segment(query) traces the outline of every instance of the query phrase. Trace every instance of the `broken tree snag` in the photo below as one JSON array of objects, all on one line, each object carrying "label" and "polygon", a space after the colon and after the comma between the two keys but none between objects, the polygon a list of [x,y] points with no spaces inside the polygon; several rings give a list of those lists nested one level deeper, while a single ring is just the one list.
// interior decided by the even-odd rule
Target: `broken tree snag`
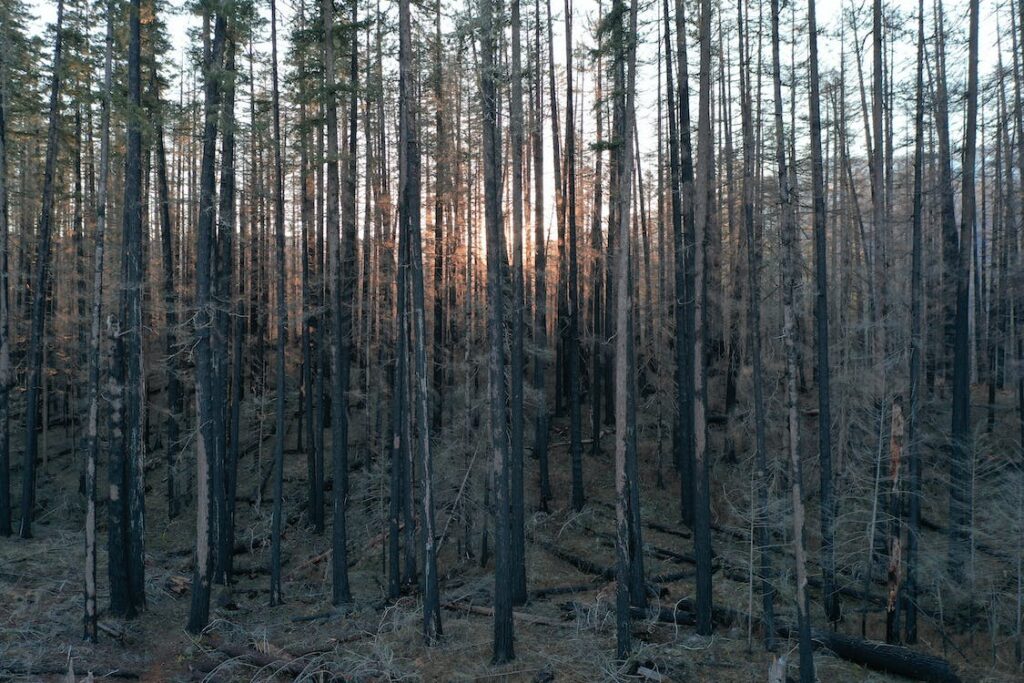
[{"label": "broken tree snag", "polygon": [[[843,659],[874,670],[901,676],[915,680],[926,681],[934,683],[960,683],[960,679],[946,660],[939,657],[915,651],[905,647],[866,640],[845,634],[814,630],[812,634],[812,639],[816,647],[824,647]],[[778,630],[780,635],[787,637],[796,635],[794,628],[787,626],[780,626]]]}]

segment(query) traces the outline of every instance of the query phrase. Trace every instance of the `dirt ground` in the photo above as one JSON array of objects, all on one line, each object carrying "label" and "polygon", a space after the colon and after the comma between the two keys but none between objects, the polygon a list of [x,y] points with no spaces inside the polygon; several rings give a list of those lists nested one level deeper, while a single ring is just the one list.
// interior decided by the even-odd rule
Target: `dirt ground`
[{"label": "dirt ground", "polygon": [[[137,678],[142,681],[395,680],[456,681],[765,681],[774,656],[786,657],[789,676],[796,677],[796,642],[782,642],[776,655],[764,651],[758,632],[748,633],[747,623],[718,628],[711,638],[696,637],[692,627],[641,620],[633,622],[637,654],[625,667],[614,662],[614,587],[553,555],[542,543],[552,543],[571,554],[607,567],[614,556],[606,535],[612,531],[612,441],[606,435],[599,455],[585,448],[587,507],[580,515],[568,511],[569,470],[564,425],[557,421],[552,436],[551,466],[555,499],[551,514],[536,511],[536,461],[527,457],[527,571],[531,600],[516,621],[515,662],[499,667],[490,666],[492,623],[490,616],[465,610],[465,606],[489,607],[493,588],[492,566],[481,569],[478,546],[470,558],[463,543],[464,527],[457,519],[448,524],[465,470],[462,458],[438,449],[441,500],[448,504],[437,512],[442,533],[440,561],[444,638],[431,648],[420,637],[421,613],[415,594],[390,605],[386,599],[381,487],[387,485],[384,463],[377,461],[353,474],[349,519],[353,606],[340,613],[330,606],[329,533],[317,536],[304,524],[305,456],[296,447],[296,428],[289,429],[285,484],[287,525],[283,541],[284,605],[268,608],[269,494],[257,506],[252,500],[272,453],[272,437],[241,461],[235,582],[230,592],[216,586],[209,630],[201,639],[185,633],[195,524],[192,506],[176,519],[168,521],[163,496],[166,476],[162,450],[149,454],[146,539],[147,611],[128,622],[102,613],[99,645],[82,641],[82,501],[78,493],[76,457],[58,428],[49,434],[51,456],[40,471],[39,516],[34,540],[0,539],[0,680],[66,681],[69,665],[77,677]],[[644,527],[647,576],[692,571],[692,566],[671,555],[692,552],[692,543],[678,519],[678,479],[666,465],[663,489],[656,486],[657,443],[650,429],[642,434],[643,518],[660,528]],[[715,604],[758,614],[760,597],[744,579],[751,555],[744,518],[715,493]],[[987,636],[952,635],[950,644],[923,618],[920,650],[946,656],[965,681],[1003,681],[1015,678],[1001,654],[994,665],[987,654]],[[815,657],[820,681],[881,681],[893,679],[842,660],[821,649]],[[780,573],[777,609],[785,620],[792,617],[791,566],[784,546],[775,561]],[[716,462],[715,487],[725,491],[727,482],[749,492],[749,468]],[[664,582],[661,607],[693,595],[692,578]],[[100,504],[99,605],[106,606],[105,506]],[[881,638],[884,626],[882,607],[872,606],[867,618],[869,636]],[[859,606],[848,602],[843,632],[860,633]],[[812,591],[812,618],[824,628],[818,593]],[[540,596],[536,590],[574,585],[577,591]],[[479,471],[486,450],[480,443],[476,466]],[[100,468],[100,490],[105,491],[105,468]],[[667,435],[660,460],[669,459]],[[844,584],[860,586],[851,576]]]}]

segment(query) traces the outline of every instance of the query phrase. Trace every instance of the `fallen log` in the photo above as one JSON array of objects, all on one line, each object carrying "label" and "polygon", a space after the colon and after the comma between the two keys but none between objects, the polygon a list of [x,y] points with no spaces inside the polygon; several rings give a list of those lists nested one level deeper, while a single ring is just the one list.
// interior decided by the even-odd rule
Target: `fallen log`
[{"label": "fallen log", "polygon": [[[811,633],[814,645],[826,648],[842,659],[861,665],[874,670],[897,675],[916,680],[940,683],[959,683],[960,679],[945,659],[900,646],[865,640],[846,634],[815,630]],[[778,633],[786,637],[797,637],[796,629],[783,625],[777,628]]]},{"label": "fallen log", "polygon": [[[555,627],[571,627],[572,624],[555,619],[521,612],[513,612],[513,616],[515,620],[525,623]],[[494,612],[493,608],[468,604],[461,602],[449,602],[444,605],[445,608],[454,611],[460,611],[485,616],[493,616]]]},{"label": "fallen log", "polygon": [[647,620],[654,620],[665,623],[671,623],[679,625],[692,625],[696,624],[696,618],[693,612],[681,610],[674,610],[670,608],[649,608],[645,609],[636,607],[630,607],[631,617]]},{"label": "fallen log", "polygon": [[604,567],[588,560],[571,554],[546,541],[535,539],[534,542],[557,558],[571,565],[583,573],[598,576],[610,581],[615,579],[615,571],[614,567]]},{"label": "fallen log", "polygon": [[[676,572],[656,575],[650,579],[652,582],[661,584],[670,583],[677,581],[689,579],[695,577],[696,571],[692,569]],[[716,573],[719,569],[719,565],[712,566],[712,574]]]},{"label": "fallen log", "polygon": [[307,667],[308,663],[281,648],[271,645],[267,646],[268,652],[262,652],[251,647],[229,642],[218,636],[214,635],[210,640],[210,645],[227,656],[259,667],[273,667],[279,671],[294,674],[302,674]]},{"label": "fallen log", "polygon": [[[680,553],[645,542],[644,544],[644,551],[657,559],[670,560],[677,563],[682,563],[695,564],[695,559],[692,555]],[[602,545],[609,547],[614,547],[615,540],[615,536],[608,532],[596,530],[590,527],[584,526],[583,528],[592,535],[602,539]]]},{"label": "fallen log", "polygon": [[531,598],[541,600],[553,596],[586,592],[599,589],[605,585],[605,582],[596,582],[552,587],[548,588],[536,589],[530,592]]},{"label": "fallen log", "polygon": [[[534,538],[534,542],[558,558],[570,564],[583,573],[594,575],[609,581],[615,580],[616,572],[614,566],[608,567],[602,566],[583,558],[571,554],[550,543]],[[661,595],[662,590],[657,586],[647,581],[646,586],[648,594],[656,597]]]},{"label": "fallen log", "polygon": [[[66,676],[69,670],[68,663],[65,661],[58,664],[48,663],[35,665],[23,664],[0,664],[0,680],[5,680],[10,676],[28,676],[32,677],[49,676]],[[94,678],[140,679],[141,674],[136,671],[106,666],[97,667],[74,660],[74,666],[76,671],[91,672]]]}]

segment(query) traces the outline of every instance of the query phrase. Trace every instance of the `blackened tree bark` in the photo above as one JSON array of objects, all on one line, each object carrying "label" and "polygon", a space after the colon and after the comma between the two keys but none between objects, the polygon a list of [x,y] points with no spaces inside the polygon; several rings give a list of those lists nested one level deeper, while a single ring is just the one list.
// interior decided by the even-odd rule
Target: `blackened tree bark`
[{"label": "blackened tree bark", "polygon": [[[533,101],[534,117],[533,144],[535,261],[533,343],[537,350],[534,359],[533,382],[538,398],[538,402],[534,425],[534,455],[538,458],[539,500],[539,509],[546,511],[551,495],[548,461],[548,403],[545,385],[545,355],[547,351],[547,245],[544,227],[545,217],[543,162],[543,85],[540,41],[540,9],[539,0],[535,0],[536,25],[534,35],[534,97]],[[548,23],[550,26],[550,2],[548,2]],[[556,115],[551,125],[557,130]],[[557,154],[557,141],[553,146],[553,151]],[[558,192],[558,180],[556,177],[556,197]]]},{"label": "blackened tree bark", "polygon": [[510,110],[511,126],[513,251],[512,278],[512,323],[510,385],[510,413],[511,423],[510,456],[510,551],[512,603],[517,606],[527,602],[525,562],[525,549],[523,471],[523,440],[524,422],[523,409],[524,341],[523,207],[523,110],[520,0],[511,0],[511,70],[511,93]]},{"label": "blackened tree bark", "polygon": [[903,598],[905,613],[905,641],[909,644],[917,643],[917,613],[918,607],[917,564],[921,511],[921,476],[922,472],[918,431],[918,418],[921,401],[921,376],[923,341],[922,333],[923,321],[922,250],[924,146],[924,56],[925,44],[924,21],[924,0],[918,0],[917,67],[915,98],[915,141],[914,146],[911,289],[911,321],[909,365],[909,407],[906,425],[909,478],[908,495],[908,523],[906,561],[906,583]]},{"label": "blackened tree bark", "polygon": [[[942,316],[943,334],[943,345],[940,364],[943,376],[950,381],[949,367],[954,351],[956,296],[956,283],[958,271],[958,238],[955,214],[955,198],[951,165],[952,155],[949,127],[949,103],[946,67],[944,12],[942,0],[935,2],[935,62],[934,85],[934,111],[936,134],[938,145],[938,179],[941,215],[943,267],[944,267]],[[954,524],[949,524],[950,532],[954,531]]]},{"label": "blackened tree bark", "polygon": [[745,32],[744,1],[738,4],[738,30],[740,37],[740,87],[743,148],[743,224],[747,247],[748,322],[752,375],[755,431],[755,487],[754,540],[759,556],[759,573],[766,649],[773,650],[775,646],[774,611],[774,598],[775,592],[769,542],[769,507],[768,503],[769,481],[766,440],[767,424],[761,343],[761,291],[760,284],[761,252],[760,235],[756,232],[754,215],[756,189],[755,166],[756,158],[750,82],[750,51]]},{"label": "blackened tree bark", "polygon": [[672,228],[674,279],[672,310],[675,324],[674,357],[674,376],[676,388],[676,399],[673,414],[673,449],[675,464],[680,476],[680,494],[681,516],[685,523],[691,523],[687,512],[691,482],[687,479],[689,475],[684,465],[688,460],[684,458],[686,438],[684,431],[688,430],[690,419],[688,415],[689,397],[684,391],[689,382],[687,372],[689,353],[686,344],[686,316],[685,241],[683,229],[683,204],[681,178],[679,139],[673,65],[669,1],[663,0],[664,47],[669,138],[669,180]]},{"label": "blackened tree bark", "polygon": [[567,295],[568,317],[567,343],[570,414],[570,455],[572,475],[572,506],[575,511],[581,511],[585,501],[582,465],[582,446],[579,323],[579,298],[578,275],[576,196],[576,132],[573,84],[575,77],[573,70],[573,12],[571,0],[565,0],[566,86],[566,156],[565,165],[567,192],[566,210],[568,265]]},{"label": "blackened tree bark", "polygon": [[791,176],[787,169],[785,134],[783,124],[783,112],[780,63],[779,8],[778,0],[772,0],[772,66],[774,101],[775,146],[782,240],[782,293],[784,313],[783,335],[785,342],[786,364],[785,380],[787,416],[787,450],[789,458],[789,481],[791,489],[792,519],[792,540],[795,558],[796,582],[796,605],[798,622],[801,683],[813,683],[815,679],[809,608],[804,540],[804,513],[802,495],[802,477],[799,446],[799,424],[797,400],[798,357],[795,336],[796,315],[794,302],[796,283],[796,250],[797,230],[793,197],[790,185]]},{"label": "blackened tree bark", "polygon": [[[7,79],[6,36],[0,35],[0,536],[7,537],[11,535],[10,461],[10,391],[11,384],[10,317],[8,286],[8,236],[7,143]],[[95,535],[95,493],[91,499],[87,497],[87,505],[92,501],[93,524],[92,528]],[[88,578],[88,512],[87,508],[87,582]],[[92,567],[93,584],[95,584],[95,564],[93,560]],[[93,537],[93,559],[95,555],[95,541]]]},{"label": "blackened tree bark", "polygon": [[123,209],[121,319],[123,326],[119,334],[119,342],[124,348],[123,363],[125,370],[124,401],[124,458],[121,494],[126,497],[125,518],[127,547],[125,557],[127,580],[127,615],[131,616],[145,608],[144,545],[144,437],[145,395],[142,346],[143,255],[142,250],[142,146],[140,1],[134,0],[130,7],[128,65],[128,116]]},{"label": "blackened tree bark", "polygon": [[347,542],[345,530],[345,488],[347,481],[347,411],[346,392],[347,366],[346,339],[344,332],[346,312],[342,289],[342,248],[339,237],[340,210],[338,118],[336,98],[334,41],[335,37],[333,0],[322,0],[321,7],[324,31],[324,53],[326,100],[327,168],[326,225],[328,246],[331,337],[330,346],[331,370],[331,438],[334,484],[332,490],[332,601],[336,604],[348,603],[351,599],[347,568]]},{"label": "blackened tree bark", "polygon": [[624,660],[631,650],[630,609],[635,573],[643,569],[634,565],[635,547],[641,540],[634,535],[633,517],[639,517],[635,492],[639,484],[636,474],[636,405],[633,393],[636,380],[635,359],[631,348],[633,337],[633,307],[630,276],[631,246],[630,224],[632,196],[633,140],[636,64],[636,35],[637,9],[636,0],[631,0],[628,17],[622,0],[615,0],[612,7],[615,85],[615,157],[616,161],[615,216],[617,220],[616,281],[615,423],[616,543],[616,623],[617,657]]},{"label": "blackened tree bark", "polygon": [[[400,142],[405,172],[401,192],[401,220],[408,236],[410,282],[412,298],[412,330],[414,344],[415,412],[418,452],[421,470],[421,522],[423,569],[424,638],[428,644],[434,644],[442,634],[435,540],[432,461],[430,437],[429,378],[426,361],[426,336],[423,265],[420,222],[420,154],[418,128],[415,113],[411,32],[411,11],[408,0],[400,0]],[[508,523],[506,518],[505,531],[507,535]]]},{"label": "blackened tree bark", "polygon": [[[85,448],[86,456],[85,487],[86,506],[85,527],[84,637],[95,643],[98,637],[98,625],[96,555],[97,520],[96,515],[96,476],[99,446],[98,432],[99,404],[101,322],[107,193],[109,172],[110,122],[112,74],[113,18],[112,3],[108,3],[104,55],[104,70],[101,105],[99,178],[95,201],[95,215],[96,219],[88,361],[88,417]],[[6,309],[6,281],[0,305]],[[6,361],[5,349],[0,348],[0,365]],[[6,225],[3,225],[0,238],[6,239]],[[2,205],[0,211],[6,219],[6,206]],[[0,184],[6,175],[0,167]],[[3,275],[6,280],[6,256]],[[0,136],[4,132],[0,121]],[[4,160],[0,149],[0,163]],[[0,323],[6,328],[6,321]],[[0,329],[0,335],[7,330]]]},{"label": "blackened tree bark", "polygon": [[[433,93],[435,101],[435,173],[433,219],[434,253],[433,291],[433,347],[432,382],[436,398],[434,409],[434,426],[439,429],[443,418],[444,385],[447,360],[447,351],[445,343],[445,323],[444,258],[445,254],[444,237],[445,203],[448,199],[448,166],[444,103],[443,45],[441,27],[442,3],[438,0],[435,7],[435,36],[433,74]],[[514,41],[514,49],[519,47]]]},{"label": "blackened tree bark", "polygon": [[164,140],[163,112],[161,104],[156,60],[155,56],[151,63],[151,87],[154,95],[155,119],[155,149],[157,157],[157,176],[160,225],[161,259],[163,272],[162,285],[165,310],[165,342],[167,385],[166,455],[167,467],[167,487],[166,492],[169,518],[174,518],[180,513],[180,502],[177,487],[179,475],[180,443],[180,419],[184,409],[180,375],[181,363],[178,351],[177,330],[178,324],[177,297],[174,282],[174,264],[173,227],[170,208],[171,202],[167,169],[167,158]]},{"label": "blackened tree bark", "polygon": [[273,121],[275,230],[277,279],[276,285],[277,315],[276,389],[275,412],[274,495],[272,518],[272,542],[270,576],[270,606],[281,605],[281,551],[284,443],[286,433],[285,416],[285,401],[287,390],[287,380],[285,360],[285,349],[287,337],[287,306],[285,280],[286,274],[285,257],[283,168],[281,146],[280,101],[278,84],[276,0],[271,0],[271,74]]},{"label": "blackened tree bark", "polygon": [[813,205],[814,213],[814,246],[816,294],[815,303],[818,396],[818,436],[820,475],[821,544],[821,562],[823,577],[823,602],[826,616],[831,623],[841,618],[838,594],[835,588],[835,548],[834,544],[836,508],[834,500],[831,449],[830,375],[829,350],[828,287],[826,226],[827,222],[822,151],[817,29],[815,0],[808,0],[809,69],[809,100]]},{"label": "blackened tree bark", "polygon": [[[196,412],[200,431],[196,440],[197,480],[197,533],[191,605],[187,629],[192,634],[201,633],[209,621],[210,585],[214,547],[212,504],[213,500],[212,461],[216,452],[215,445],[211,332],[213,320],[211,295],[212,265],[214,253],[213,231],[214,227],[216,144],[221,92],[219,84],[226,30],[226,18],[219,12],[213,17],[214,25],[213,38],[204,55],[205,103],[196,253]],[[208,14],[203,20],[208,24],[210,19]]]},{"label": "blackened tree bark", "polygon": [[697,564],[696,581],[697,633],[710,636],[712,630],[712,572],[711,561],[709,465],[707,455],[707,401],[705,355],[705,341],[707,293],[705,289],[705,272],[707,239],[714,219],[714,153],[712,137],[711,104],[711,17],[712,9],[710,0],[702,0],[700,6],[700,66],[698,133],[698,163],[695,184],[693,297],[694,321],[692,341],[694,466],[694,515],[693,519],[694,549]]},{"label": "blackened tree bark", "polygon": [[483,118],[484,180],[486,232],[487,290],[488,315],[487,324],[489,345],[488,366],[490,444],[492,453],[492,478],[495,500],[495,575],[493,664],[500,664],[514,659],[511,572],[509,474],[504,357],[502,269],[504,246],[501,206],[501,138],[497,119],[498,105],[496,89],[496,56],[497,30],[494,25],[493,0],[481,0],[481,18],[480,89]]},{"label": "blackened tree bark", "polygon": [[[602,360],[609,335],[609,316],[602,316],[602,300],[605,284],[602,269],[602,233],[604,177],[603,170],[604,146],[604,120],[603,81],[604,72],[603,55],[605,49],[603,45],[604,27],[600,24],[596,33],[595,87],[594,98],[595,140],[593,144],[594,164],[594,176],[592,194],[591,246],[593,263],[591,274],[591,360],[592,366],[590,378],[591,418],[591,453],[597,455],[600,451],[600,438],[602,419],[602,381],[605,370],[602,366]],[[604,13],[603,1],[598,2],[599,17]],[[610,211],[609,218],[614,221],[614,215]],[[613,287],[610,281],[606,287]]]},{"label": "blackened tree bark", "polygon": [[230,313],[231,309],[233,274],[232,258],[235,226],[235,44],[236,20],[228,23],[225,42],[221,82],[222,104],[220,112],[221,149],[219,205],[214,238],[215,262],[213,269],[212,295],[215,303],[213,339],[213,371],[215,379],[215,429],[217,450],[213,469],[215,518],[214,522],[217,556],[214,568],[214,582],[221,584],[230,584],[234,542],[234,493],[237,482],[237,450],[229,440],[228,422],[230,417],[230,408],[227,401],[231,355],[229,351],[233,329]]},{"label": "blackened tree bark", "polygon": [[52,77],[48,119],[47,143],[44,168],[41,215],[39,225],[35,274],[32,291],[32,313],[27,356],[27,381],[25,449],[23,455],[21,514],[19,534],[24,539],[31,538],[35,503],[36,469],[38,450],[38,409],[42,378],[44,331],[46,308],[46,290],[49,276],[55,167],[57,159],[60,118],[60,100],[62,69],[64,1],[58,0]]},{"label": "blackened tree bark", "polygon": [[971,434],[969,334],[969,317],[970,263],[975,225],[975,172],[977,125],[979,0],[971,0],[969,22],[968,73],[965,130],[962,164],[962,206],[956,281],[956,307],[954,337],[952,420],[951,436],[952,452],[950,467],[950,522],[949,569],[953,577],[961,577],[970,552],[972,516],[972,470],[968,461],[974,457]]},{"label": "blackened tree bark", "polygon": [[679,163],[679,196],[682,225],[681,246],[675,249],[677,366],[678,415],[674,436],[674,448],[677,467],[680,473],[680,496],[682,521],[689,526],[694,526],[694,503],[696,494],[695,471],[695,449],[696,427],[693,421],[695,393],[692,349],[694,345],[695,305],[694,279],[695,275],[695,210],[694,167],[691,140],[690,90],[687,61],[685,8],[682,0],[675,1],[677,71],[678,77],[676,85],[678,113]]}]

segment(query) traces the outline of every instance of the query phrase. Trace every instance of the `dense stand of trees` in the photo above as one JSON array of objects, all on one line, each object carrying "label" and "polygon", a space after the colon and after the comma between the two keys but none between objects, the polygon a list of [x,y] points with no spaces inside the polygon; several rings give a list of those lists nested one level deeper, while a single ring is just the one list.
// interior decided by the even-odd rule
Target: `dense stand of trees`
[{"label": "dense stand of trees", "polygon": [[[693,601],[680,608],[703,637],[723,621],[718,581],[746,581],[750,627],[775,651],[780,635],[798,639],[800,680],[814,681],[815,622],[846,631],[859,609],[859,636],[915,645],[925,615],[944,640],[975,627],[977,606],[1024,658],[1024,325],[1024,63],[1024,2],[982,8],[978,0],[847,5],[822,28],[815,3],[638,1],[443,4],[202,0],[193,6],[196,46],[175,63],[163,20],[171,8],[152,0],[57,0],[53,30],[33,37],[25,3],[0,1],[0,535],[34,538],[58,438],[70,443],[84,521],[84,633],[97,640],[99,533],[106,531],[110,614],[130,618],[146,609],[146,529],[151,520],[195,516],[189,631],[198,634],[210,623],[213,585],[231,591],[239,500],[259,507],[269,495],[269,605],[284,603],[287,528],[330,529],[330,602],[339,609],[370,597],[348,575],[365,551],[352,541],[350,515],[372,520],[383,541],[386,600],[420,596],[425,644],[441,642],[446,570],[474,562],[493,569],[493,663],[515,659],[515,609],[530,600],[531,516],[586,509],[614,491],[614,566],[617,659],[636,651],[631,618],[648,614],[653,579],[644,569],[645,494],[673,479],[676,523],[692,541]],[[750,547],[742,568],[714,540],[730,529]],[[883,630],[867,619],[875,582],[885,585]],[[999,36],[995,54],[981,59],[982,22]],[[981,554],[1003,564],[990,577],[979,567]],[[239,487],[248,467],[256,490]],[[53,58],[39,66],[45,39]]]}]

